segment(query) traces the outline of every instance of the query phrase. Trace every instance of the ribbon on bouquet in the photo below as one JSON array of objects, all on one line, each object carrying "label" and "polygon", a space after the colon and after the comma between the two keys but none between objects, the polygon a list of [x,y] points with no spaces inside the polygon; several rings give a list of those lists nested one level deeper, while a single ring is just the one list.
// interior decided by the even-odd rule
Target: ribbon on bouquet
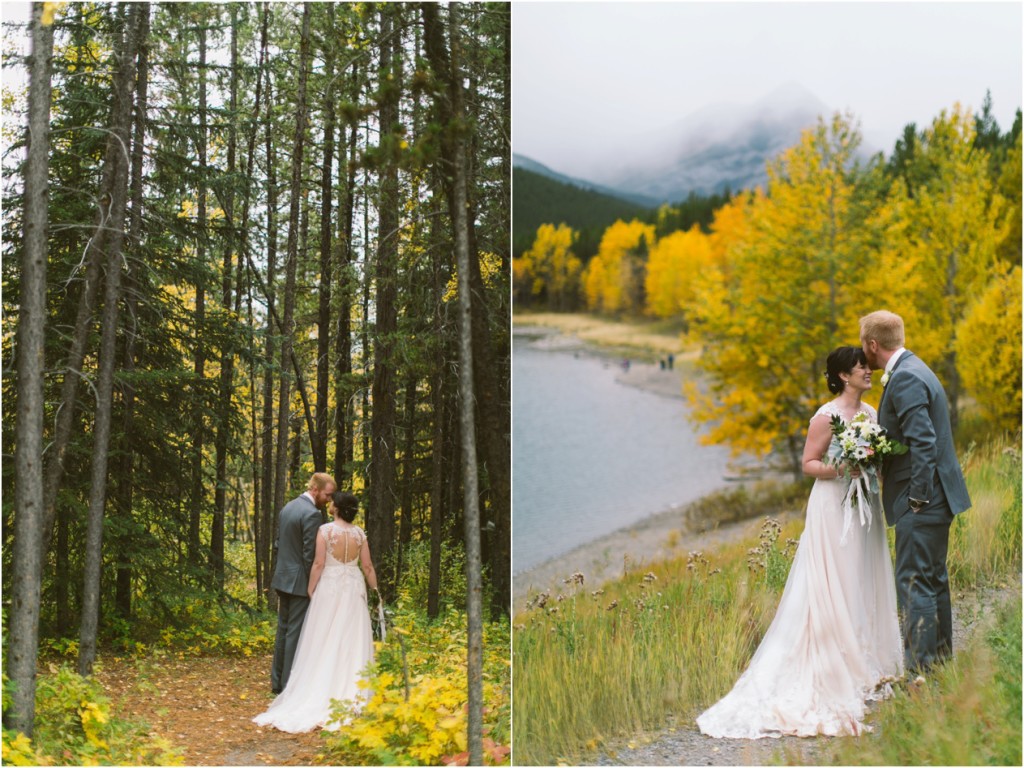
[{"label": "ribbon on bouquet", "polygon": [[383,601],[378,599],[377,607],[377,611],[379,634],[379,638],[382,643],[386,638],[386,622]]},{"label": "ribbon on bouquet", "polygon": [[850,480],[842,503],[844,518],[840,546],[846,546],[848,534],[852,527],[854,516],[854,506],[856,503],[857,513],[862,527],[866,527],[870,530],[872,511],[871,503],[868,497],[870,489],[867,472],[863,472],[860,476]]}]

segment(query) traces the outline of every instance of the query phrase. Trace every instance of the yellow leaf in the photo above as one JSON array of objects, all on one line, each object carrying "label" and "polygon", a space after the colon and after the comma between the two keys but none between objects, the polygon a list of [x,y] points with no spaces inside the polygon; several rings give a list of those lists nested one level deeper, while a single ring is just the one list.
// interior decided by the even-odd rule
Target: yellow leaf
[{"label": "yellow leaf", "polygon": [[55,13],[62,8],[68,3],[64,2],[44,2],[40,22],[44,26],[49,26],[53,24]]}]

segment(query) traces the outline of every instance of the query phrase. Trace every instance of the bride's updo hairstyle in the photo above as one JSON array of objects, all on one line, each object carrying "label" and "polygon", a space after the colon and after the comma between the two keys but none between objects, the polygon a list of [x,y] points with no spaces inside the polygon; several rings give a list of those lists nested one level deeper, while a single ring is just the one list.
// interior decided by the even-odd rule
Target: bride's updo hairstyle
[{"label": "bride's updo hairstyle", "polygon": [[331,497],[333,503],[336,508],[338,517],[346,522],[351,523],[354,519],[358,510],[358,501],[354,495],[350,493],[341,491],[335,491]]},{"label": "bride's updo hairstyle", "polygon": [[867,365],[867,361],[862,348],[853,346],[842,346],[829,353],[826,363],[827,368],[825,375],[829,391],[835,394],[840,394],[846,385],[840,377],[841,373],[850,373],[857,364]]}]

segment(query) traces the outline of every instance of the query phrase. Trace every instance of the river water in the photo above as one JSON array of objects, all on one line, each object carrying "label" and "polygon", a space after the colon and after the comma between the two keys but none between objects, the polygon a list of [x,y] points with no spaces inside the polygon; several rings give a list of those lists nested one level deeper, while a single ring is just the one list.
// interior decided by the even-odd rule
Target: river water
[{"label": "river water", "polygon": [[585,543],[651,515],[694,500],[724,486],[729,453],[724,447],[699,445],[697,428],[686,419],[687,402],[617,383],[618,363],[592,353],[538,349],[528,337],[516,336],[513,348],[513,570],[520,573]]}]

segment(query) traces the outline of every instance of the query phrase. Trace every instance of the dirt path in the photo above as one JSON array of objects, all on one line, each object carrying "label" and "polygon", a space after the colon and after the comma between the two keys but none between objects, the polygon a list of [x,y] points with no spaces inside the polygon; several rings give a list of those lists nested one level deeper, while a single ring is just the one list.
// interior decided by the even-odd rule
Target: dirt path
[{"label": "dirt path", "polygon": [[97,675],[119,715],[148,722],[154,732],[166,738],[182,752],[186,765],[308,765],[315,762],[323,747],[320,732],[292,735],[269,728],[258,728],[250,719],[263,711],[273,698],[269,689],[270,655],[247,658],[202,657],[179,660],[170,657],[135,659],[105,658]]}]

